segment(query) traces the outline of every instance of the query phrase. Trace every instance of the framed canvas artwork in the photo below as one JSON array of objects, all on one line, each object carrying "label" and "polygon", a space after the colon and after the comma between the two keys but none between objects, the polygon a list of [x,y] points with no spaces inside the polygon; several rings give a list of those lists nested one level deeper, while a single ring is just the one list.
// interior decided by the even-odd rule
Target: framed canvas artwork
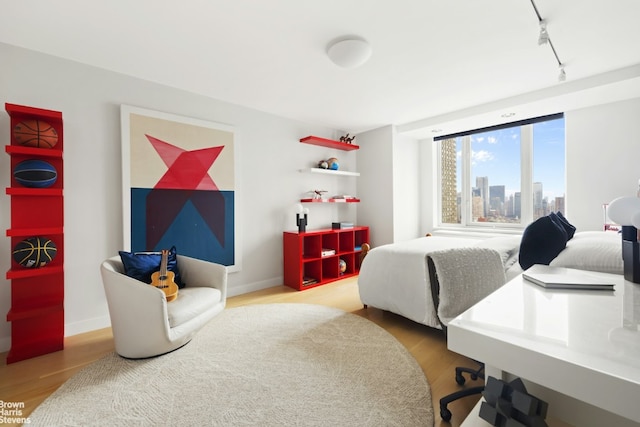
[{"label": "framed canvas artwork", "polygon": [[124,249],[134,252],[157,251],[175,246],[178,254],[219,263],[229,267],[229,271],[238,271],[240,267],[237,227],[236,160],[233,128],[227,125],[124,105],[121,110],[123,185],[123,211]]}]

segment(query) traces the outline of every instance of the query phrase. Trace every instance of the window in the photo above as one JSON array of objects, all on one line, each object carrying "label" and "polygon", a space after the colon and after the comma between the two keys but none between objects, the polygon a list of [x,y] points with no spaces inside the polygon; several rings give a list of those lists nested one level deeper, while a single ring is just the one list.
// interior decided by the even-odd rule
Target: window
[{"label": "window", "polygon": [[522,228],[532,221],[553,211],[565,211],[565,130],[563,113],[548,116],[436,138],[439,155],[439,226],[470,226],[511,227]]}]

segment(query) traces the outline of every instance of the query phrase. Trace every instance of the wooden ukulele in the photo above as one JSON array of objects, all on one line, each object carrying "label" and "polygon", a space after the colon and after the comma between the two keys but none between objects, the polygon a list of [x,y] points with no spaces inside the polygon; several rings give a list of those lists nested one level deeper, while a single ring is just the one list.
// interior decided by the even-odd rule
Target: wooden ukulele
[{"label": "wooden ukulele", "polygon": [[175,278],[175,273],[167,269],[169,250],[163,248],[162,254],[160,270],[151,274],[152,281],[151,285],[162,290],[165,294],[168,302],[172,301],[178,296],[178,287],[174,280]]}]

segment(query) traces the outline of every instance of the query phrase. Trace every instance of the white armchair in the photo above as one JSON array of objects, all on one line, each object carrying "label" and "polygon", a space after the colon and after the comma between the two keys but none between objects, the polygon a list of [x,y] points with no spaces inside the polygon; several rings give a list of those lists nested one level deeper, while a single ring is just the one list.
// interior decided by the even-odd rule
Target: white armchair
[{"label": "white armchair", "polygon": [[188,343],[200,328],[225,308],[227,293],[227,268],[222,265],[177,254],[177,263],[185,287],[179,290],[178,297],[168,304],[165,295],[160,289],[125,275],[123,263],[118,255],[108,259],[101,264],[101,273],[109,309],[116,352],[126,358],[146,358],[168,353]]}]

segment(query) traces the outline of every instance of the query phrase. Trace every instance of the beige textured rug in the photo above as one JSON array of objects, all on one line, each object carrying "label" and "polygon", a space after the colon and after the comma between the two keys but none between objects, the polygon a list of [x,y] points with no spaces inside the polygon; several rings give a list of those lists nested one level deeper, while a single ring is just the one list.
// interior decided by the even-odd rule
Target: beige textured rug
[{"label": "beige textured rug", "polygon": [[434,420],[429,386],[419,365],[406,349],[386,331],[368,320],[335,308],[308,304],[264,304],[227,309],[205,326],[188,345],[170,354],[147,360],[126,360],[113,353],[92,364],[71,378],[35,410],[29,418],[32,425],[45,426],[306,426],[433,426]]}]

